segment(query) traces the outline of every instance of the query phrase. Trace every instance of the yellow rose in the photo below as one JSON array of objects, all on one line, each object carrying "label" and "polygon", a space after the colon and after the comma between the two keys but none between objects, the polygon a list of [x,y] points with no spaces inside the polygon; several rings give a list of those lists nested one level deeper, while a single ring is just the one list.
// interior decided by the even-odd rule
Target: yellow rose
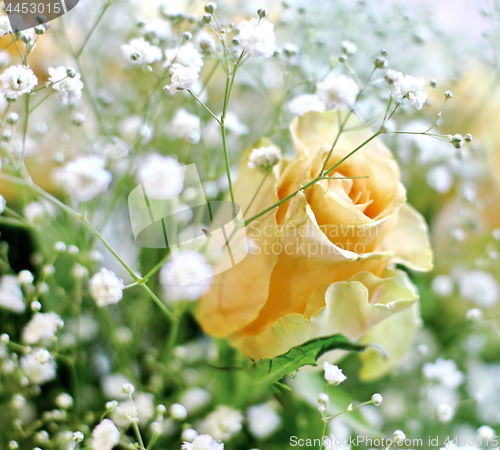
[{"label": "yellow rose", "polygon": [[[324,179],[299,192],[290,200],[250,223],[246,230],[254,251],[233,268],[214,277],[211,289],[198,303],[197,317],[204,330],[215,337],[227,337],[232,344],[253,359],[271,358],[314,338],[341,333],[353,338],[359,338],[378,323],[394,314],[409,308],[418,298],[406,274],[394,268],[396,262],[416,270],[429,270],[432,266],[432,257],[425,222],[417,212],[407,204],[396,161],[380,140],[374,139],[328,174],[332,179]],[[283,160],[268,173],[248,167],[249,151],[243,159],[235,187],[235,199],[249,218],[288,196],[317,177],[338,131],[339,119],[335,111],[309,113],[294,120],[290,128],[297,156],[291,163]],[[373,134],[353,117],[340,137],[326,167],[330,168]],[[262,186],[252,202],[256,189],[262,182]],[[258,146],[270,145],[263,142]]]}]

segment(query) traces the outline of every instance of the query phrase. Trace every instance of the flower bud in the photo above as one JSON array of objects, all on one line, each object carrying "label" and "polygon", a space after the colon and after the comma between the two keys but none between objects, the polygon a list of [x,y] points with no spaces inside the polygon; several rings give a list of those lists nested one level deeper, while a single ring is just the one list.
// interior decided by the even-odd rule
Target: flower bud
[{"label": "flower bud", "polygon": [[257,15],[258,13],[259,18],[263,18],[267,16],[268,16],[268,11],[266,10],[267,9],[261,8],[257,10]]},{"label": "flower bud", "polygon": [[383,400],[382,394],[376,393],[374,394],[373,394],[371,398],[371,402],[376,406],[380,406],[382,404]]},{"label": "flower bud", "polygon": [[211,2],[206,5],[205,6],[205,10],[208,14],[212,14],[216,11],[217,7],[217,5],[215,3]]}]

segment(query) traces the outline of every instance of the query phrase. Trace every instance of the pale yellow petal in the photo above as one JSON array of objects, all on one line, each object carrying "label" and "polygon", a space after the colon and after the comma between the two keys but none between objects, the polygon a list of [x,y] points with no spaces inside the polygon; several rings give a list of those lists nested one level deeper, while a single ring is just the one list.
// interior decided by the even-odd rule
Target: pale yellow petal
[{"label": "pale yellow petal", "polygon": [[379,349],[369,346],[364,352],[359,355],[362,362],[362,366],[359,375],[362,380],[369,381],[380,377],[389,372],[397,362],[401,360],[407,353],[414,335],[420,323],[419,314],[419,308],[417,302],[411,307],[389,317],[377,324],[366,333],[360,340],[360,343],[376,345]]},{"label": "pale yellow petal", "polygon": [[391,251],[394,255],[393,261],[404,265],[413,270],[425,271],[433,269],[433,256],[429,236],[428,229],[424,219],[412,206],[405,204],[399,209],[397,225],[393,228],[381,245],[381,251]]},{"label": "pale yellow petal", "polygon": [[230,338],[232,343],[253,359],[270,358],[284,353],[293,347],[312,339],[341,333],[355,339],[364,333],[371,327],[390,316],[411,306],[418,298],[411,283],[406,275],[399,270],[388,274],[388,278],[380,278],[370,273],[364,272],[355,275],[348,281],[344,281],[331,284],[326,291],[319,289],[316,295],[324,295],[326,305],[309,319],[298,313],[285,315],[268,328],[256,335],[236,334]]}]

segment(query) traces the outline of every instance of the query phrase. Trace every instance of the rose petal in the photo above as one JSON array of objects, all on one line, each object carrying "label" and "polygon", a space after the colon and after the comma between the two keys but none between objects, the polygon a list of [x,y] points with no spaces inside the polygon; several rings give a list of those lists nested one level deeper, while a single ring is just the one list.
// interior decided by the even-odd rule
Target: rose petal
[{"label": "rose petal", "polygon": [[420,322],[418,304],[415,303],[410,307],[381,321],[372,328],[360,338],[360,343],[369,344],[375,344],[383,350],[385,356],[378,350],[372,347],[368,347],[364,352],[359,355],[362,362],[362,367],[359,373],[360,379],[368,381],[378,378],[384,375],[399,361],[406,355],[416,330]]},{"label": "rose petal", "polygon": [[393,261],[404,265],[413,270],[422,271],[432,270],[433,266],[433,256],[429,236],[428,229],[424,219],[414,208],[405,203],[399,210],[397,223],[383,242],[381,246],[381,250],[387,250],[393,252],[395,256]]},{"label": "rose petal", "polygon": [[309,319],[298,313],[285,315],[274,324],[257,335],[236,334],[230,338],[231,343],[253,359],[271,358],[286,352],[291,348],[312,339],[341,333],[356,339],[370,327],[392,315],[407,308],[415,302],[418,298],[410,281],[405,273],[401,271],[395,271],[386,273],[387,278],[381,278],[367,272],[362,272],[354,276],[350,280],[333,283],[328,288],[325,295],[324,290],[318,290],[316,295],[324,295],[325,306]]}]

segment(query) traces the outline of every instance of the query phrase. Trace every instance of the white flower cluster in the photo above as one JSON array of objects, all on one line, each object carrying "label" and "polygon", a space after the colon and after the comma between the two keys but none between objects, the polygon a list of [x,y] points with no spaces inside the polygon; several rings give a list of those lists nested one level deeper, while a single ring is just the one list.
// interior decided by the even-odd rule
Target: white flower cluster
[{"label": "white flower cluster", "polygon": [[49,66],[49,80],[54,90],[58,91],[58,96],[64,105],[73,105],[79,102],[82,97],[82,90],[85,86],[81,80],[81,75],[65,68],[63,65],[56,68]]},{"label": "white flower cluster", "polygon": [[138,64],[144,64],[148,65],[153,63],[162,59],[162,52],[160,48],[151,44],[143,38],[138,38],[132,39],[129,43],[122,45],[121,49],[125,57]]},{"label": "white flower cluster", "polygon": [[152,153],[143,160],[137,172],[136,178],[139,183],[147,183],[147,192],[149,197],[156,199],[170,199],[174,198],[181,193],[184,185],[184,172],[180,163],[174,158],[170,156],[166,156],[156,153]]},{"label": "white flower cluster", "polygon": [[64,190],[76,201],[88,201],[92,199],[106,191],[112,179],[111,173],[104,168],[105,162],[102,158],[95,156],[81,156],[70,162],[54,172],[54,178],[57,184],[61,185]]},{"label": "white flower cluster", "polygon": [[224,450],[224,444],[218,442],[210,435],[203,434],[195,437],[192,442],[183,442],[181,449],[184,450]]},{"label": "white flower cluster", "polygon": [[4,275],[0,277],[0,307],[7,309],[11,311],[19,314],[25,312],[25,304],[23,298],[23,294],[17,277],[12,275]]},{"label": "white flower cluster", "polygon": [[277,147],[273,146],[266,146],[252,149],[248,159],[248,167],[252,169],[257,169],[265,171],[269,170],[276,165],[280,161],[281,157],[281,152]]},{"label": "white flower cluster", "polygon": [[347,379],[347,378],[343,373],[341,369],[336,365],[324,361],[324,377],[328,384],[333,385],[337,385],[341,383]]},{"label": "white flower cluster", "polygon": [[[160,274],[161,283],[169,301],[187,300],[194,301],[201,297],[208,289],[210,284],[209,280],[213,274],[213,268],[207,262],[203,255],[193,250],[183,250],[176,253],[174,258],[170,259],[162,268]],[[185,283],[180,286],[179,279],[188,280],[193,280],[191,284]]]},{"label": "white flower cluster", "polygon": [[242,49],[248,54],[256,56],[269,57],[273,55],[276,50],[276,39],[274,31],[274,25],[265,19],[259,19],[253,18],[249,20],[243,20],[238,27],[239,33],[237,38]]},{"label": "white flower cluster", "polygon": [[164,88],[172,94],[180,90],[188,90],[193,88],[199,77],[203,64],[202,56],[195,47],[190,42],[175,50],[167,50],[167,59],[165,67],[170,67],[169,70],[171,77],[170,85],[166,85]]},{"label": "white flower cluster", "polygon": [[388,70],[386,74],[386,79],[393,87],[393,94],[396,98],[397,96],[408,99],[411,105],[420,111],[427,98],[427,94],[423,92],[425,81],[423,78],[416,78],[410,75],[406,75],[402,73],[391,70]]},{"label": "white flower cluster", "polygon": [[118,303],[122,298],[124,285],[123,280],[117,277],[115,273],[105,268],[103,268],[90,279],[89,284],[90,293],[99,307],[102,307]]},{"label": "white flower cluster", "polygon": [[190,113],[181,107],[175,114],[172,123],[172,129],[174,136],[186,140],[192,144],[195,144],[199,142],[201,137],[201,119],[197,116]]},{"label": "white flower cluster", "polygon": [[461,296],[466,299],[474,302],[481,307],[491,308],[498,304],[500,297],[500,288],[498,282],[492,274],[488,272],[480,270],[473,270],[462,274],[461,275],[458,283]]},{"label": "white flower cluster", "polygon": [[92,439],[91,446],[92,450],[111,450],[119,443],[120,439],[120,433],[118,429],[114,423],[109,419],[104,419],[92,430]]},{"label": "white flower cluster", "polygon": [[36,349],[21,358],[19,362],[20,367],[23,374],[31,384],[41,385],[55,378],[56,374],[57,365],[50,353],[45,349]]},{"label": "white flower cluster", "polygon": [[243,415],[239,411],[224,405],[220,405],[204,419],[200,425],[200,430],[210,435],[215,439],[221,441],[228,440],[242,429]]},{"label": "white flower cluster", "polygon": [[342,75],[338,75],[330,72],[324,80],[319,83],[318,82],[316,95],[319,100],[324,103],[327,109],[333,109],[346,107],[353,108],[360,90],[359,86],[352,78]]},{"label": "white flower cluster", "polygon": [[4,212],[7,205],[7,202],[5,198],[1,195],[0,196],[0,214],[2,214]]},{"label": "white flower cluster", "polygon": [[462,382],[464,378],[463,373],[458,370],[455,361],[439,358],[433,363],[426,363],[423,367],[423,375],[428,380],[436,381],[450,388],[457,388]]},{"label": "white flower cluster", "polygon": [[340,75],[334,72],[330,72],[324,79],[317,84],[316,94],[303,94],[293,98],[289,104],[289,108],[292,113],[299,116],[311,111],[324,111],[328,109],[354,108],[360,91],[360,87],[356,81],[349,77],[344,75]]},{"label": "white flower cluster", "polygon": [[2,15],[1,17],[0,15],[0,37],[2,37],[7,34],[12,32],[12,30],[9,19],[6,15]]},{"label": "white flower cluster", "polygon": [[19,96],[31,92],[38,83],[38,79],[32,70],[24,66],[19,65],[15,66],[12,66],[6,69],[0,76],[0,84],[1,82],[0,90],[8,99],[15,99]]},{"label": "white flower cluster", "polygon": [[47,313],[36,313],[24,328],[22,334],[22,340],[26,345],[43,344],[48,344],[54,338],[56,333],[64,324],[64,323],[60,316],[53,312]]},{"label": "white flower cluster", "polygon": [[281,419],[273,407],[266,403],[258,405],[251,406],[247,411],[248,428],[252,435],[259,439],[265,439],[276,431],[281,424]]}]

